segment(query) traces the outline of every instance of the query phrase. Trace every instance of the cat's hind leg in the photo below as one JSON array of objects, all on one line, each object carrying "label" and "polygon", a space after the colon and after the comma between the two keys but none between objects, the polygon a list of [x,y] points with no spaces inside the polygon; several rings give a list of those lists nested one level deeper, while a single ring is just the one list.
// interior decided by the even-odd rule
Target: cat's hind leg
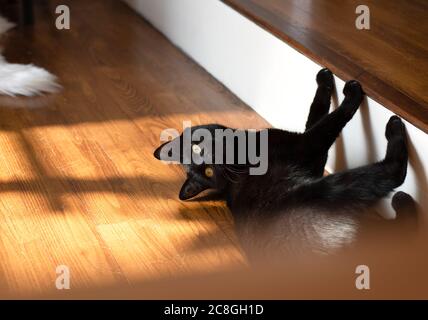
[{"label": "cat's hind leg", "polygon": [[392,191],[403,183],[406,177],[408,160],[407,139],[404,124],[398,116],[392,116],[386,127],[386,137],[388,141],[387,150],[384,160],[377,163],[346,171],[334,174],[328,176],[317,180],[299,188],[296,197],[308,203],[312,203],[334,209],[339,208],[366,206],[374,203],[381,198],[388,195]]},{"label": "cat's hind leg", "polygon": [[306,124],[306,131],[312,127],[321,119],[328,114],[330,108],[331,98],[334,87],[334,78],[332,73],[329,69],[325,68],[318,72],[316,79],[318,86],[315,96],[311,105],[309,115]]}]

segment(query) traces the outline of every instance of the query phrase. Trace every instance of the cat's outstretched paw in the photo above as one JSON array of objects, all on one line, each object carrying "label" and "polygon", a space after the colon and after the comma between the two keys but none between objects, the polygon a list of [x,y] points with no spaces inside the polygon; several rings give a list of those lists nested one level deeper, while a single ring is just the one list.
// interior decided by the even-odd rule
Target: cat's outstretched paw
[{"label": "cat's outstretched paw", "polygon": [[407,137],[404,124],[402,120],[397,116],[392,116],[388,122],[387,127],[386,125],[385,135],[388,141],[387,151],[385,159],[386,163],[389,163],[391,176],[396,182],[397,187],[401,185],[404,181],[406,177],[407,172],[408,156],[407,141]]},{"label": "cat's outstretched paw", "polygon": [[405,126],[403,122],[400,117],[393,115],[389,120],[386,127],[385,134],[386,138],[389,142],[393,137],[400,137],[405,138]]},{"label": "cat's outstretched paw", "polygon": [[365,94],[360,83],[359,82],[355,80],[347,81],[344,87],[343,92],[346,97],[361,97],[361,101]]},{"label": "cat's outstretched paw", "polygon": [[334,86],[334,78],[332,73],[329,69],[325,68],[318,72],[316,79],[318,86],[324,86],[330,89],[332,89]]}]

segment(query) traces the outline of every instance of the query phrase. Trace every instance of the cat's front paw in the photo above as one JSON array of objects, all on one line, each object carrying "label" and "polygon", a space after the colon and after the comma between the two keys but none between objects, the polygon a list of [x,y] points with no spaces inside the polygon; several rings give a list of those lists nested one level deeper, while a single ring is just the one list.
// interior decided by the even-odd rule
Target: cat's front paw
[{"label": "cat's front paw", "polygon": [[360,97],[362,101],[362,99],[365,94],[360,83],[359,82],[355,80],[353,80],[346,82],[346,83],[343,90],[345,97],[359,98]]},{"label": "cat's front paw", "polygon": [[330,89],[332,89],[334,86],[334,79],[333,74],[329,69],[325,68],[318,72],[316,79],[318,86],[324,86]]},{"label": "cat's front paw", "polygon": [[405,126],[403,122],[400,117],[393,115],[389,120],[386,126],[385,135],[388,141],[394,137],[400,137],[405,138]]}]

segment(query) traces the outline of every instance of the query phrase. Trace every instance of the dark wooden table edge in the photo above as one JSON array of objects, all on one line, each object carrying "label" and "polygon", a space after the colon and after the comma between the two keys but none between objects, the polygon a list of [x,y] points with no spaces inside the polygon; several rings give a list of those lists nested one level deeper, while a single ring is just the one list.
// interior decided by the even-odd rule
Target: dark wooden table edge
[{"label": "dark wooden table edge", "polygon": [[302,54],[321,66],[329,68],[334,74],[344,81],[346,81],[354,79],[360,81],[368,97],[372,99],[406,120],[424,132],[428,134],[428,114],[424,105],[388,84],[383,81],[366,70],[362,69],[352,61],[336,52],[333,52],[330,48],[324,47],[323,50],[328,51],[334,59],[313,51],[302,44],[297,40],[271,24],[263,18],[230,0],[220,0],[225,4],[238,12],[264,29],[289,45]]}]

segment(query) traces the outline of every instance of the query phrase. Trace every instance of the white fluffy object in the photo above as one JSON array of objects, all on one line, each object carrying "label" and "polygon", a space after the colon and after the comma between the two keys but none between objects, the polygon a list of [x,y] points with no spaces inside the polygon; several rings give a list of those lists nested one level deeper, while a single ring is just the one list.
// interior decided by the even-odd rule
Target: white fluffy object
[{"label": "white fluffy object", "polygon": [[[51,93],[57,91],[60,87],[56,81],[56,77],[47,71],[31,64],[27,65],[8,63],[0,53],[0,94],[12,96],[20,95],[27,96],[32,96],[47,92]],[[15,25],[6,19],[0,16],[0,36]]]},{"label": "white fluffy object", "polygon": [[56,82],[56,77],[45,70],[31,64],[27,65],[7,63],[0,55],[0,94],[12,96],[20,95],[27,96],[32,96],[40,94],[43,92],[54,92],[58,90],[59,86]]}]

